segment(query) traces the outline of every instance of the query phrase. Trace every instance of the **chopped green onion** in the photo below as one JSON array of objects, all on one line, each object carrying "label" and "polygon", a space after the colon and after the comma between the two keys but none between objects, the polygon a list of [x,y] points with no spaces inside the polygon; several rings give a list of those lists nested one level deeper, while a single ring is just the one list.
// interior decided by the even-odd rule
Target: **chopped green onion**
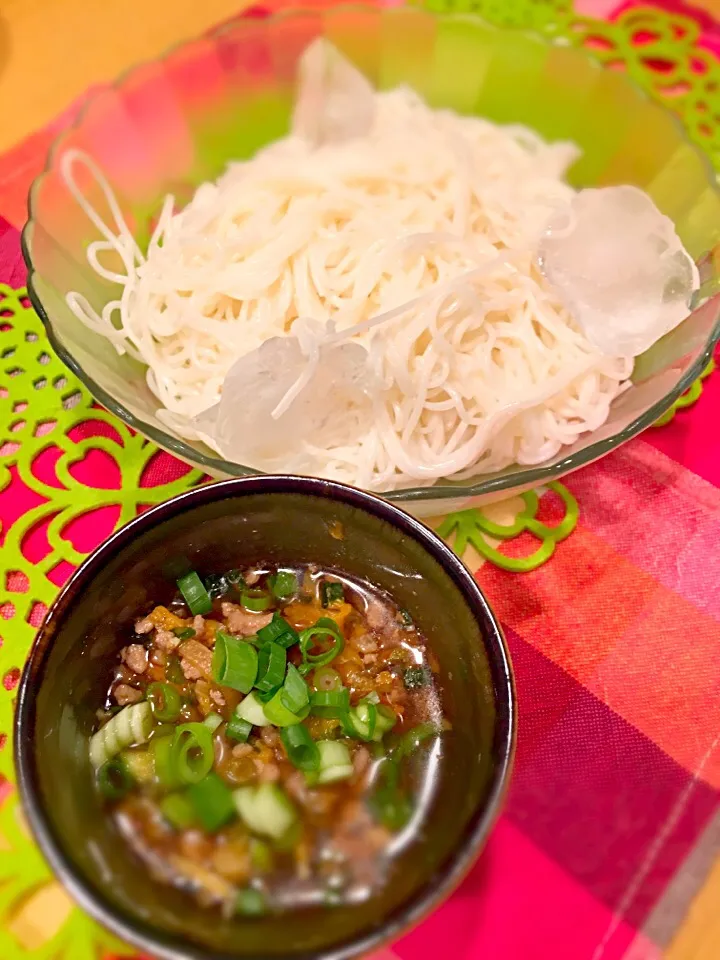
[{"label": "chopped green onion", "polygon": [[134,748],[124,751],[120,756],[132,779],[138,783],[149,783],[153,781],[154,777],[154,755],[147,749],[141,749]]},{"label": "chopped green onion", "polygon": [[282,700],[284,688],[281,688],[264,706],[264,711],[269,722],[279,727],[284,727],[299,723],[306,717],[309,712],[309,704],[303,709],[296,713],[287,709]]},{"label": "chopped green onion", "polygon": [[412,666],[405,669],[403,675],[403,681],[406,688],[410,690],[420,688],[429,685],[432,679],[432,675],[430,669],[426,666]]},{"label": "chopped green onion", "polygon": [[164,818],[177,830],[184,830],[196,825],[197,819],[194,806],[186,794],[178,793],[168,795],[160,802],[160,810]]},{"label": "chopped green onion", "polygon": [[394,727],[397,721],[397,714],[390,708],[384,705],[377,706],[377,715],[375,732],[373,738],[374,741],[379,742],[385,734]]},{"label": "chopped green onion", "polygon": [[333,605],[343,603],[345,599],[343,584],[335,582],[324,581],[321,585],[320,592],[322,608],[326,608]]},{"label": "chopped green onion", "polygon": [[257,787],[242,787],[234,791],[233,796],[236,807],[241,818],[251,832],[277,840],[286,834],[296,821],[295,808],[280,786],[275,783],[265,783]]},{"label": "chopped green onion", "polygon": [[423,741],[433,736],[437,736],[440,732],[436,724],[429,722],[422,722],[402,735],[392,749],[391,754],[394,761],[399,764],[402,759],[412,754]]},{"label": "chopped green onion", "polygon": [[271,871],[273,864],[273,855],[271,847],[264,841],[251,836],[249,847],[252,866],[258,871],[265,873]]},{"label": "chopped green onion", "polygon": [[[299,641],[301,653],[306,664],[312,667],[319,667],[328,665],[344,648],[344,640],[334,621],[328,618],[321,618],[315,625],[301,632]],[[328,649],[314,654],[309,652],[311,648],[321,637],[328,637],[332,639],[332,644]]]},{"label": "chopped green onion", "polygon": [[182,641],[189,639],[195,636],[196,632],[193,628],[189,627],[178,627],[172,631],[175,637]]},{"label": "chopped green onion", "polygon": [[260,692],[269,692],[277,689],[284,681],[287,656],[285,647],[273,642],[263,644],[257,655],[258,670],[255,685]]},{"label": "chopped green onion", "polygon": [[204,725],[214,733],[223,722],[223,717],[216,713],[212,713],[204,718]]},{"label": "chopped green onion", "polygon": [[319,784],[326,784],[349,778],[354,771],[348,747],[343,742],[328,740],[321,740],[316,743],[320,757],[320,766],[316,777],[314,781]]},{"label": "chopped green onion", "polygon": [[375,704],[361,701],[357,706],[349,710],[346,716],[342,719],[346,735],[370,742],[374,737],[378,713],[378,709]]},{"label": "chopped green onion", "polygon": [[212,601],[200,578],[196,572],[192,571],[179,579],[177,585],[190,610],[193,615],[204,615],[212,611]]},{"label": "chopped green onion", "polygon": [[275,575],[268,577],[268,584],[274,596],[280,600],[286,600],[294,596],[298,593],[299,587],[297,576],[292,572],[288,571],[278,571]]},{"label": "chopped green onion", "polygon": [[167,788],[171,788],[176,785],[178,781],[173,766],[171,757],[173,741],[173,736],[168,735],[164,736],[157,736],[157,732],[150,744],[150,747],[154,760],[154,767],[155,777],[160,786]]},{"label": "chopped green onion", "polygon": [[255,647],[228,634],[222,630],[217,630],[215,637],[215,646],[212,662],[213,679],[219,683],[246,694],[251,690],[256,679],[258,671],[258,655]]},{"label": "chopped green onion", "polygon": [[350,707],[349,692],[345,687],[338,690],[326,691],[322,692],[318,691],[312,693],[310,703],[313,715],[322,717],[328,719],[342,719],[347,713]]},{"label": "chopped green onion", "polygon": [[299,638],[298,634],[294,629],[281,615],[276,612],[273,616],[271,623],[260,629],[257,635],[260,644],[274,642],[285,648],[288,648],[298,642]]},{"label": "chopped green onion", "polygon": [[125,796],[133,787],[134,781],[124,762],[118,758],[109,760],[97,770],[97,784],[102,795],[108,800],[118,800]]},{"label": "chopped green onion", "polygon": [[271,596],[264,590],[246,588],[241,591],[241,604],[248,610],[252,612],[262,612],[266,610],[271,606],[272,600]]},{"label": "chopped green onion", "polygon": [[225,731],[226,736],[230,739],[239,742],[246,742],[252,730],[252,724],[234,714],[229,722]]},{"label": "chopped green onion", "polygon": [[276,686],[267,691],[261,691],[257,689],[253,691],[259,702],[264,705],[270,701],[281,688],[280,686]]},{"label": "chopped green onion", "polygon": [[267,726],[273,722],[267,717],[263,704],[258,699],[254,692],[244,698],[236,709],[236,715],[239,719],[244,720],[254,726]]},{"label": "chopped green onion", "polygon": [[187,795],[203,828],[208,832],[215,832],[237,815],[232,792],[215,772],[210,772],[206,777],[188,788]]},{"label": "chopped green onion", "polygon": [[317,746],[306,727],[301,724],[284,727],[279,734],[291,763],[298,769],[309,772],[318,770],[320,765],[320,754]]},{"label": "chopped green onion", "polygon": [[313,684],[317,692],[327,692],[340,689],[342,686],[342,679],[339,673],[330,667],[321,667],[314,672],[313,679]]},{"label": "chopped green onion", "polygon": [[178,690],[171,684],[159,682],[153,682],[147,687],[146,698],[151,705],[155,719],[162,721],[174,721],[180,716],[181,708],[181,699]]},{"label": "chopped green onion", "polygon": [[281,693],[281,702],[283,706],[293,713],[297,714],[309,706],[310,696],[307,685],[295,666],[290,663],[287,668],[287,673]]},{"label": "chopped green onion", "polygon": [[235,912],[244,916],[260,916],[266,913],[267,907],[265,899],[263,895],[259,890],[252,888],[247,888],[239,891],[236,898],[235,905]]},{"label": "chopped green onion", "polygon": [[368,799],[368,805],[374,818],[389,830],[394,831],[402,829],[408,822],[412,814],[413,806],[406,793],[397,787],[381,788],[374,792]]},{"label": "chopped green onion", "polygon": [[413,624],[413,619],[411,615],[407,609],[401,608],[399,611],[401,621],[404,625],[409,626]]},{"label": "chopped green onion", "polygon": [[195,784],[204,778],[211,770],[214,760],[214,755],[211,731],[204,724],[196,722],[190,722],[177,727],[173,740],[170,757],[172,770],[181,782],[187,784]]},{"label": "chopped green onion", "polygon": [[165,674],[167,680],[175,684],[182,685],[186,683],[186,679],[182,670],[180,659],[177,657],[171,657],[166,667]]},{"label": "chopped green onion", "polygon": [[229,584],[225,576],[221,574],[210,574],[205,579],[205,586],[209,596],[214,600],[223,596],[228,592]]}]

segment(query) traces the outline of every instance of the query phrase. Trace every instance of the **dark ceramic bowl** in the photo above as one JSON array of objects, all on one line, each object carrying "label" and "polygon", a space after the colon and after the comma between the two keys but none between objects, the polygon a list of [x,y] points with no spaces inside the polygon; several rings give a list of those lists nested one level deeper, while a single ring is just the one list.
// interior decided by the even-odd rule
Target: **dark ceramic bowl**
[{"label": "dark ceramic bowl", "polygon": [[[139,516],[109,539],[77,570],[51,609],[36,640],[20,686],[15,729],[15,747],[19,789],[31,828],[50,865],[81,906],[118,936],[157,957],[172,960],[230,960],[263,958],[343,960],[369,951],[397,937],[446,897],[473,863],[499,810],[509,775],[514,746],[515,706],[510,664],[501,631],[473,577],[453,553],[425,526],[386,502],[357,490],[320,480],[283,477],[237,479],[197,488]],[[394,880],[378,898],[363,905],[273,918],[225,921],[179,892],[153,882],[134,859],[99,805],[88,758],[87,744],[97,706],[109,681],[112,661],[139,611],[173,596],[179,562],[209,573],[258,561],[315,562],[367,580],[385,590],[411,612],[439,658],[445,707],[453,729],[445,736],[444,760],[423,839],[403,852]],[[337,523],[342,523],[343,537],[337,540]]]}]

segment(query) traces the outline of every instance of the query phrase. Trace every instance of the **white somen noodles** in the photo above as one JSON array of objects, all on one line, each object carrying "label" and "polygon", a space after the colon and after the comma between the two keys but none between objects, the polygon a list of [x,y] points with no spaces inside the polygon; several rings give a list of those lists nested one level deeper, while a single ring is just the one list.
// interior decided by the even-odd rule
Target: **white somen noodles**
[{"label": "white somen noodles", "polygon": [[[295,134],[273,143],[246,162],[231,164],[216,184],[204,183],[184,210],[175,213],[172,196],[166,199],[146,255],[142,255],[116,207],[113,228],[104,226],[73,180],[75,165],[92,161],[72,150],[61,159],[66,182],[104,237],[88,249],[88,259],[98,273],[122,285],[122,295],[98,315],[80,295],[70,294],[67,302],[83,321],[147,364],[148,383],[173,427],[192,438],[197,416],[217,404],[233,364],[269,339],[299,332],[307,318],[333,322],[339,332],[408,302],[412,305],[391,320],[356,332],[351,339],[367,348],[372,376],[363,388],[372,412],[367,417],[330,389],[325,402],[334,412],[331,424],[320,415],[294,424],[295,447],[268,452],[249,435],[237,446],[222,436],[208,437],[224,456],[262,469],[277,463],[381,491],[445,477],[461,480],[513,464],[539,464],[607,420],[610,402],[623,390],[634,363],[630,356],[606,356],[593,347],[536,267],[537,242],[554,211],[567,205],[574,192],[561,179],[578,152],[571,143],[548,145],[530,130],[429,108],[410,89],[375,94],[373,124],[366,135],[318,146]],[[253,402],[238,389],[232,403]],[[282,417],[298,416],[291,402]],[[94,164],[93,174],[109,188]]]}]

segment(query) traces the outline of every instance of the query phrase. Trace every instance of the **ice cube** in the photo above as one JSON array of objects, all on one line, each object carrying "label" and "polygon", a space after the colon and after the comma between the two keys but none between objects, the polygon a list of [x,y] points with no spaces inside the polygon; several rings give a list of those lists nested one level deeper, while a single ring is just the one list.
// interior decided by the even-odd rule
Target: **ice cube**
[{"label": "ice cube", "polygon": [[[362,431],[368,428],[371,409],[368,352],[362,345],[354,343],[320,344],[315,363],[306,355],[297,336],[271,338],[255,350],[236,361],[227,373],[219,403],[195,419],[197,428],[211,437],[217,447],[227,459],[265,470],[309,470],[313,468],[312,457],[306,452],[306,443],[324,448],[355,442]],[[276,418],[272,415],[285,396],[304,372],[312,375],[283,414]]]},{"label": "ice cube", "polygon": [[293,114],[292,132],[315,146],[341,142],[365,135],[372,129],[375,113],[375,92],[366,77],[326,39],[318,38],[303,52],[299,67],[299,89]]},{"label": "ice cube", "polygon": [[557,214],[540,243],[538,261],[542,272],[592,343],[606,354],[614,356],[638,356],[688,316],[691,297],[699,285],[697,269],[681,242],[670,219],[662,215],[648,195],[632,185],[583,190],[576,194],[567,210]]}]

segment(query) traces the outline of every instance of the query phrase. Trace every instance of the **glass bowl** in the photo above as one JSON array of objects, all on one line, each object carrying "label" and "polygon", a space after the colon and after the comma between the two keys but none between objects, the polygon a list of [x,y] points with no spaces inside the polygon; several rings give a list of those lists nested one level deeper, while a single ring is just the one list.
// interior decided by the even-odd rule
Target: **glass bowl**
[{"label": "glass bowl", "polygon": [[[720,302],[717,298],[720,258],[720,195],[712,169],[703,154],[690,143],[675,116],[646,98],[622,72],[604,68],[565,41],[555,42],[513,29],[498,29],[471,15],[436,15],[412,7],[328,6],[286,11],[264,20],[240,19],[210,35],[178,47],[161,60],[141,65],[92,98],[79,121],[56,142],[44,173],[33,183],[23,241],[30,296],[56,352],[104,406],[163,448],[216,477],[242,476],[259,471],[224,460],[202,443],[182,440],[157,418],[158,401],[146,384],[145,368],[80,323],[64,302],[67,291],[80,290],[98,311],[118,293],[90,269],[84,253],[88,243],[99,236],[59,176],[59,157],[72,146],[88,153],[102,166],[141,245],[146,241],[167,191],[184,202],[201,182],[215,179],[231,159],[243,159],[288,131],[298,59],[311,40],[323,34],[361,68],[380,90],[408,82],[432,105],[531,126],[547,139],[572,139],[583,152],[569,174],[574,187],[630,183],[647,190],[661,211],[673,219],[681,238],[700,268],[702,284],[689,317],[636,361],[631,387],[612,404],[610,420],[544,464],[529,467],[516,466],[461,482],[440,481],[432,487],[411,487],[382,494],[420,515],[435,514],[510,495],[559,477],[600,457],[654,423],[702,371],[720,335]],[[83,186],[90,201],[101,211],[106,208],[96,186]]]}]

